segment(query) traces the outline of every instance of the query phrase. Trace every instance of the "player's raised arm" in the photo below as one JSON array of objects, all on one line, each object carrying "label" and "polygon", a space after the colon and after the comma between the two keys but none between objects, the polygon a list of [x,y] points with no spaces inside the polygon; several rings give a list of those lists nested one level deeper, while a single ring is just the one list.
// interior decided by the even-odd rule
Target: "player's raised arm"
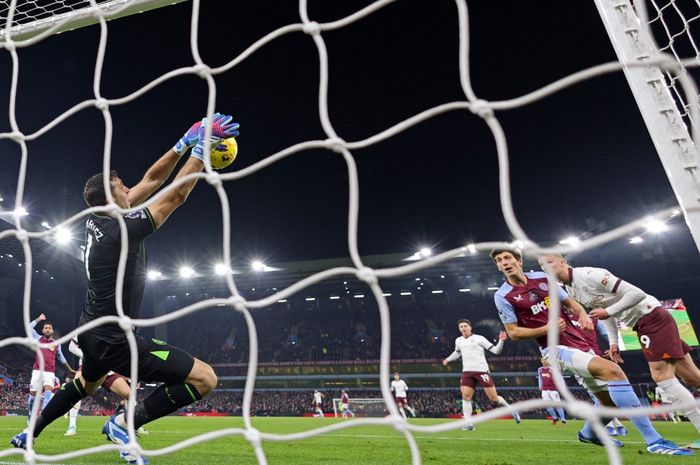
[{"label": "player's raised arm", "polygon": [[499,355],[502,351],[504,346],[504,342],[507,338],[508,337],[506,332],[504,331],[500,331],[499,334],[498,341],[496,345],[494,345],[489,342],[489,347],[486,349],[488,350],[492,353],[496,355]]},{"label": "player's raised arm", "polygon": [[[193,124],[174,146],[158,159],[147,171],[141,181],[130,189],[128,193],[129,201],[132,206],[140,204],[152,195],[169,177],[180,159],[191,147],[195,146],[203,139],[206,122],[206,118]],[[223,138],[238,136],[238,123],[231,123],[231,117],[215,113],[213,117],[212,134],[212,140]]]},{"label": "player's raised arm", "polygon": [[34,329],[39,322],[46,320],[46,318],[45,314],[41,313],[37,318],[30,323],[30,325],[33,331],[33,336],[36,340],[41,338],[41,334],[40,334]]},{"label": "player's raised arm", "polygon": [[[160,227],[176,209],[184,203],[194,187],[198,179],[193,179],[178,186],[156,201],[149,207],[154,223],[156,229]],[[190,157],[180,170],[175,178],[177,180],[188,175],[201,172],[203,170],[204,148],[203,144],[204,130],[204,125],[199,130],[200,137]],[[231,122],[232,117],[224,115],[217,114],[213,122],[213,137],[218,138],[220,134],[227,137],[239,134],[235,129],[239,127],[238,123]]]}]

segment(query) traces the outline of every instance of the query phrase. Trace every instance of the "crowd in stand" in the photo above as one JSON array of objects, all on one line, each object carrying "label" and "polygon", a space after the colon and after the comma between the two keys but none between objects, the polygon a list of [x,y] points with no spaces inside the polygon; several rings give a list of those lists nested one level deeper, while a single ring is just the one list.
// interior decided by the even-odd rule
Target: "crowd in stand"
[{"label": "crowd in stand", "polygon": [[[275,307],[259,310],[254,315],[259,342],[259,362],[362,360],[378,359],[381,340],[379,314],[374,301],[370,299],[341,299],[320,304],[316,302],[296,303],[283,311]],[[391,304],[391,359],[442,359],[454,349],[454,340],[459,334],[456,323],[458,319],[472,316],[476,310],[463,305],[427,305],[410,302]],[[208,318],[179,322],[178,340],[168,341],[183,347],[197,357],[212,363],[246,363],[248,358],[249,341],[245,324],[241,316],[235,313],[221,310]],[[490,318],[473,320],[475,332],[493,340],[502,328],[494,311]],[[538,356],[536,343],[506,343],[503,355]]]},{"label": "crowd in stand", "polygon": [[[251,413],[256,416],[299,416],[313,413],[312,391],[258,391],[254,393],[251,409]],[[412,390],[409,395],[409,403],[421,417],[442,417],[458,415],[462,412],[460,393],[457,389],[432,389],[428,390]],[[241,415],[243,393],[239,391],[217,391],[206,398],[183,409],[182,412],[214,412],[235,415]],[[498,391],[509,403],[540,398],[540,391],[536,389],[502,389]],[[352,398],[381,398],[381,393],[377,390],[349,390],[352,408]],[[333,413],[332,399],[340,397],[340,391],[324,391],[323,411]],[[489,411],[492,407],[482,391],[477,391],[475,398],[476,408]],[[524,413],[525,418],[542,418],[547,414],[543,409]],[[573,391],[576,397],[582,400],[590,400],[586,392],[580,388]],[[383,415],[389,412],[382,409],[378,412]]]}]

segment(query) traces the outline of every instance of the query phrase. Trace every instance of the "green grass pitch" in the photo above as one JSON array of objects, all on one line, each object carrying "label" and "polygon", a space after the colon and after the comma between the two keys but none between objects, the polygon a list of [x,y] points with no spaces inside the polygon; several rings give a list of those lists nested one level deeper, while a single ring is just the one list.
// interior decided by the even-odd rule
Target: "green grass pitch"
[{"label": "green grass pitch", "polygon": [[[524,420],[519,426],[508,420],[497,420],[478,425],[474,432],[414,433],[424,464],[517,465],[537,464],[580,465],[608,463],[603,448],[577,442],[576,433],[583,423],[574,421],[554,426],[546,420]],[[283,443],[262,442],[269,464],[283,465],[320,464],[411,464],[409,449],[404,437],[389,426],[363,426],[344,429],[310,439]],[[257,463],[251,447],[241,436],[230,436],[187,448],[169,455],[148,457],[153,465],[194,465],[253,464]],[[147,425],[151,433],[140,440],[146,449],[158,449],[199,434],[225,428],[243,427],[242,418],[168,417]],[[37,444],[37,453],[54,454],[106,444],[104,436],[99,434],[106,417],[78,417],[78,435],[71,437],[63,437],[68,420],[59,419],[43,433]],[[700,454],[696,457],[673,457],[653,455],[646,452],[641,436],[626,422],[631,434],[623,439],[626,445],[621,450],[623,463],[636,465],[700,463]],[[345,420],[308,418],[253,418],[253,425],[261,431],[273,433],[289,433],[302,431]],[[690,423],[655,422],[658,431],[670,440],[684,445],[698,437]],[[7,447],[12,436],[26,425],[26,417],[0,417],[3,447]],[[66,464],[123,464],[115,451],[58,462]],[[0,465],[23,463],[17,455],[0,457]],[[447,420],[411,419],[411,423],[426,425],[441,423]]]}]

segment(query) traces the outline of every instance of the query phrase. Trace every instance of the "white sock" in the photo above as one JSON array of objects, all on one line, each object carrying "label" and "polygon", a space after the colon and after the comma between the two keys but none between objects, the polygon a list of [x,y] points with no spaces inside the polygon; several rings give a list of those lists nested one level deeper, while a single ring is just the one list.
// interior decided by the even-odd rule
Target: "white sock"
[{"label": "white sock", "polygon": [[621,422],[617,417],[614,417],[611,421],[614,427],[622,427],[624,426]]},{"label": "white sock", "polygon": [[466,400],[462,400],[463,415],[465,419],[467,419],[471,417],[472,413],[472,403],[469,399],[469,401]]},{"label": "white sock", "polygon": [[76,423],[78,415],[78,414],[81,404],[80,400],[78,403],[76,403],[69,413],[69,427],[72,428],[76,428]]},{"label": "white sock", "polygon": [[399,411],[403,418],[407,418],[407,416],[405,412],[404,408],[400,408]]},{"label": "white sock", "polygon": [[[691,393],[675,378],[671,378],[657,383],[672,399],[674,404],[693,402],[694,403],[695,399]],[[700,410],[697,406],[689,408],[685,407],[682,410],[683,413],[697,429],[700,433]]]},{"label": "white sock", "polygon": [[509,405],[502,396],[499,395],[498,398],[498,405],[503,406],[509,406]]}]

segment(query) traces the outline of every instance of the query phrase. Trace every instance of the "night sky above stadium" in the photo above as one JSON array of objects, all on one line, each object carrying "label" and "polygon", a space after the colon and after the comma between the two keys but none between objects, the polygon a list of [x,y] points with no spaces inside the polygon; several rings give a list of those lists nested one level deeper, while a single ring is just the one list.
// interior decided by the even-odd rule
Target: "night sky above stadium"
[{"label": "night sky above stadium", "polygon": [[[526,231],[536,240],[551,244],[570,234],[598,233],[676,203],[672,192],[622,73],[592,79],[523,108],[497,113],[509,142],[515,210]],[[360,172],[360,253],[412,253],[423,244],[442,250],[473,242],[513,239],[505,227],[498,196],[496,148],[491,133],[481,119],[464,110],[441,115],[371,147],[353,152]],[[362,140],[430,107],[464,99],[458,75],[458,19],[454,2],[399,1],[350,26],[324,34],[330,57],[330,117],[338,134],[347,141]],[[242,180],[227,183],[232,219],[232,245],[235,261],[258,257],[271,262],[347,256],[347,173],[342,157],[328,150],[303,151]],[[525,5],[519,1],[470,2],[471,68],[474,90],[481,99],[502,100],[519,96],[579,70],[616,58],[593,2],[570,2],[565,8],[553,1]],[[217,77],[217,110],[233,114],[241,124],[239,157],[231,169],[241,169],[297,142],[325,138],[318,116],[318,55],[310,36],[298,32],[273,41],[231,70]],[[81,193],[86,178],[102,169],[103,119],[95,108],[79,113],[30,144],[25,207],[53,224],[84,208]],[[21,51],[16,118],[23,132],[32,133],[77,103],[92,97],[92,81],[100,28],[90,27],[58,35]],[[112,161],[127,185],[135,184],[149,165],[174,144],[182,133],[206,111],[207,83],[192,75],[170,80],[135,101],[111,108],[114,125]],[[128,95],[168,71],[193,64],[189,43],[191,2],[185,3],[111,22],[101,89],[105,98]],[[203,1],[200,18],[200,54],[210,66],[224,65],[264,35],[283,25],[299,22],[296,1],[237,2],[235,7],[220,9],[221,2]],[[147,245],[152,259],[171,266],[184,258],[210,262],[221,252],[221,214],[218,200],[211,186],[200,182],[189,199]],[[1,140],[0,187],[6,209],[12,208],[19,164],[19,148],[13,143]],[[310,18],[320,22],[336,20],[370,3],[366,1],[310,1]],[[8,108],[11,61],[7,52],[0,54],[0,108]],[[678,221],[675,233],[689,253],[696,253],[684,223]],[[8,115],[0,111],[0,129],[9,132]],[[81,236],[80,222],[73,229]]]}]

